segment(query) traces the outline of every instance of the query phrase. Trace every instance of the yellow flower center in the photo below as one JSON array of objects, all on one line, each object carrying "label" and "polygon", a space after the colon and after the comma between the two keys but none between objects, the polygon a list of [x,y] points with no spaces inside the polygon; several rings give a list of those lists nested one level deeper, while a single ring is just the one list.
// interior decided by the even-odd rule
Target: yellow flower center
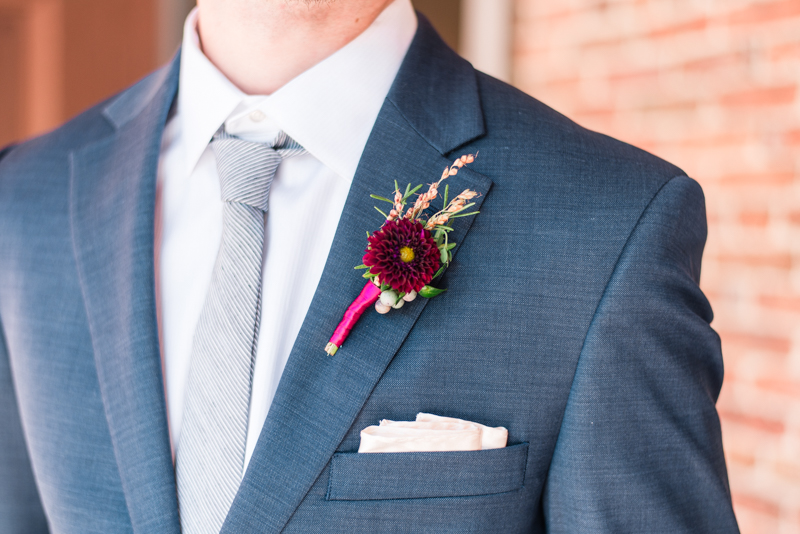
[{"label": "yellow flower center", "polygon": [[407,263],[413,261],[415,256],[414,252],[411,248],[406,246],[400,249],[400,258],[402,262]]}]

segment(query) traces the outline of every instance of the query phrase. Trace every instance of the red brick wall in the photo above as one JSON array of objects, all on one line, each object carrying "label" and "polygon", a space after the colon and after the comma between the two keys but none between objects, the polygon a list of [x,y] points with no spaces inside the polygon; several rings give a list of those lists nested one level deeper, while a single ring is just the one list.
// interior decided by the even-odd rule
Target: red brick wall
[{"label": "red brick wall", "polygon": [[701,284],[717,313],[713,325],[722,337],[726,374],[719,405],[735,510],[743,533],[800,533],[800,0],[517,0],[514,54],[514,84],[585,126],[638,145],[676,164],[701,183],[707,196],[709,235]]},{"label": "red brick wall", "polygon": [[0,148],[12,142],[43,133],[101,100],[131,84],[157,66],[158,9],[162,0],[0,0]]}]

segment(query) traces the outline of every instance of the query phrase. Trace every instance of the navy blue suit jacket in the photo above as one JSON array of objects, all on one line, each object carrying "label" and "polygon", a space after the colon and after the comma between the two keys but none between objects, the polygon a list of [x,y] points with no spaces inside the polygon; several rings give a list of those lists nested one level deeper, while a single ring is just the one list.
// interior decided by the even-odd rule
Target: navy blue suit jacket
[{"label": "navy blue suit jacket", "polygon": [[[376,122],[360,162],[319,286],[289,359],[251,461],[222,531],[228,533],[271,532],[544,532],[619,533],[736,532],[715,405],[723,375],[719,338],[709,326],[713,314],[698,285],[706,228],[702,189],[679,169],[640,150],[582,128],[537,101],[471,67],[443,44],[427,22],[423,21]],[[178,60],[47,135],[14,147],[0,165],[0,533],[178,533],[179,521],[157,336],[153,259],[155,182],[161,134],[177,89]],[[476,162],[450,180],[450,190],[477,189],[480,216],[454,220],[455,258],[441,282],[450,291],[434,300],[419,299],[385,316],[368,312],[334,358],[322,351],[343,312],[364,283],[354,268],[364,251],[365,231],[381,224],[368,193],[383,191],[393,183],[432,181],[455,156],[477,152]],[[360,430],[385,418],[406,421],[422,411],[509,428],[508,448],[475,452],[356,454]]]}]

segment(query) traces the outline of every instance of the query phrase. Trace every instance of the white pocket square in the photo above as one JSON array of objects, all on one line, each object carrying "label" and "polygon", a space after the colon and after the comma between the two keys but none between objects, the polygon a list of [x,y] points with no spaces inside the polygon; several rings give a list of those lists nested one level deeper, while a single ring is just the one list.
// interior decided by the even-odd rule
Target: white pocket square
[{"label": "white pocket square", "polygon": [[508,432],[503,426],[494,428],[461,419],[438,416],[433,414],[418,413],[415,421],[398,421],[382,420],[379,426],[369,426],[360,432],[361,441],[358,453],[415,452],[471,451],[506,447]]}]

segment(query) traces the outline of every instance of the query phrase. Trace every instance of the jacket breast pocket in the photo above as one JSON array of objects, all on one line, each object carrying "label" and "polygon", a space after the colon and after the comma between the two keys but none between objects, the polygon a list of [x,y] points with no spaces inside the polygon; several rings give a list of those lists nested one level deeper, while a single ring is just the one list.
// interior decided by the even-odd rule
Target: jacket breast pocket
[{"label": "jacket breast pocket", "polygon": [[336,453],[331,462],[326,499],[348,501],[405,499],[490,495],[517,490],[523,486],[528,453],[528,443],[522,443],[503,448],[477,451],[380,453]]}]

